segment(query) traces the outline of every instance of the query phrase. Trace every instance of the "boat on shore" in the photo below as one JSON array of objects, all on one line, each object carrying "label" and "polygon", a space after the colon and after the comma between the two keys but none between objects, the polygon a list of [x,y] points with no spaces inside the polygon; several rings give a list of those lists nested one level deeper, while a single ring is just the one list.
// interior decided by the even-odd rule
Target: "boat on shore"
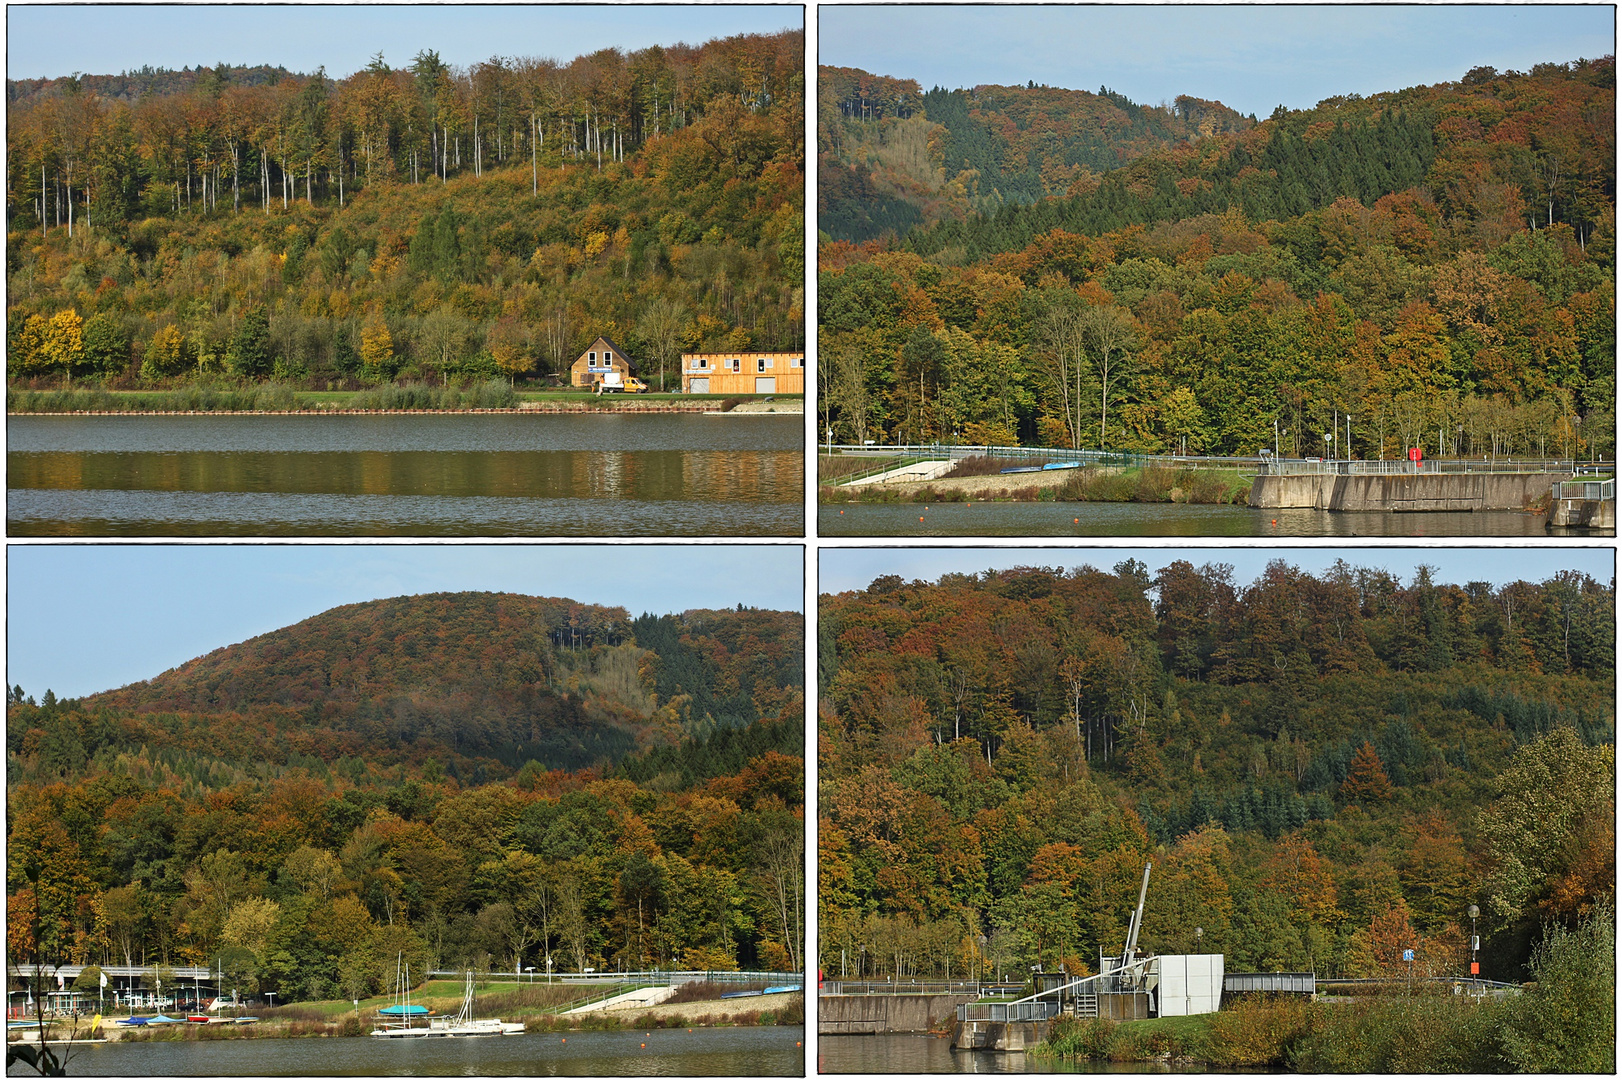
[{"label": "boat on shore", "polygon": [[498,1018],[473,1018],[474,980],[472,972],[467,972],[465,980],[464,999],[460,1010],[456,1016],[430,1019],[430,1034],[448,1037],[485,1037],[524,1034],[525,1026],[522,1022],[506,1022]]},{"label": "boat on shore", "polygon": [[397,957],[396,1004],[380,1009],[379,1013],[383,1020],[382,1026],[374,1029],[369,1033],[373,1037],[395,1039],[428,1037],[432,1033],[428,1026],[418,1027],[413,1022],[418,1016],[427,1018],[429,1012],[425,1007],[411,1005],[410,1000],[410,987],[409,966]]}]

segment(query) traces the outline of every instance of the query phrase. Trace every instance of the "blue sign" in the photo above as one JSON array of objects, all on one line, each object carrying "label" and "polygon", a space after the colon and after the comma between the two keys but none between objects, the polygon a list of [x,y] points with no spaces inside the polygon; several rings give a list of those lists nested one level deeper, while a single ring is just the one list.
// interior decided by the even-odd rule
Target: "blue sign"
[{"label": "blue sign", "polygon": [[1413,949],[1405,949],[1403,952],[1403,960],[1406,962],[1414,962],[1415,954]]}]

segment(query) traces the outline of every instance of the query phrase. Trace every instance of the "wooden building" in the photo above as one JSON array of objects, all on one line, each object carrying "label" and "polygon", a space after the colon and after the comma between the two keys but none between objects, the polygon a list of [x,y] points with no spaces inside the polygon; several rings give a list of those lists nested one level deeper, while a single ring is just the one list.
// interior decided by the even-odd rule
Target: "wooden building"
[{"label": "wooden building", "polygon": [[732,353],[684,353],[681,358],[682,392],[735,395],[768,394],[804,394],[804,352],[736,352]]},{"label": "wooden building", "polygon": [[599,335],[571,366],[570,385],[576,387],[593,387],[602,380],[603,375],[611,371],[619,372],[623,377],[635,373],[635,364],[614,342]]}]

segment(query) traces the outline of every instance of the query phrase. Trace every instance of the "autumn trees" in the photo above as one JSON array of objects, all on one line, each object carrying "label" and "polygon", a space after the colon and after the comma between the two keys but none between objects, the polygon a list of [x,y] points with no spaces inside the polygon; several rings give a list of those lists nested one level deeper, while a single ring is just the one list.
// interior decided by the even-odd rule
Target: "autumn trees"
[{"label": "autumn trees", "polygon": [[[525,604],[484,594],[382,609],[357,605],[291,634],[260,639],[131,698],[36,702],[13,687],[8,697],[8,839],[31,853],[8,861],[8,948],[57,962],[224,966],[228,988],[287,999],[366,996],[392,986],[395,958],[403,953],[419,972],[436,967],[583,969],[587,967],[798,970],[803,963],[803,732],[799,617],[759,611],[699,612],[637,620],[647,646],[635,646],[625,612],[559,601]],[[639,712],[639,731],[580,769],[554,761],[535,730],[478,732],[469,704],[481,697],[562,727],[578,747],[590,714],[630,726]],[[229,667],[234,694],[201,713],[194,676],[210,682]],[[441,697],[453,722],[435,723],[430,671],[462,673]],[[352,699],[347,722],[316,702],[340,683]],[[583,711],[558,711],[553,679],[587,702]],[[476,628],[482,660],[466,652]]]},{"label": "autumn trees", "polygon": [[[1230,969],[1305,969],[1361,976],[1400,969],[1403,949],[1415,949],[1425,970],[1457,971],[1467,904],[1515,903],[1483,924],[1487,971],[1514,974],[1528,957],[1527,928],[1548,917],[1570,924],[1610,893],[1609,805],[1589,788],[1611,773],[1613,659],[1596,652],[1568,667],[1561,642],[1561,579],[1500,587],[1443,585],[1428,571],[1408,583],[1343,563],[1316,577],[1277,561],[1247,586],[1225,566],[1172,563],[1153,579],[1129,561],[1108,572],[1032,567],[908,583],[894,576],[821,602],[819,902],[823,967],[857,974],[964,975],[984,964],[1091,971],[1100,948],[1118,950],[1143,861],[1156,863],[1143,939],[1150,949],[1225,951]],[[1534,858],[1506,833],[1535,818],[1551,830]],[[1530,806],[1553,790],[1569,809],[1553,817]],[[1590,611],[1599,638],[1615,634],[1602,602]],[[1522,633],[1540,640],[1532,668]]]},{"label": "autumn trees", "polygon": [[[122,385],[188,378],[275,378],[337,385],[391,378],[444,382],[561,371],[600,333],[666,368],[679,351],[734,344],[783,349],[803,344],[803,90],[797,33],[625,52],[610,49],[567,63],[497,57],[462,72],[425,50],[403,69],[381,59],[345,78],[223,68],[152,80],[168,92],[114,98],[112,83],[87,77],[86,88],[36,85],[16,103],[9,130],[11,267],[7,332],[12,379],[44,379],[96,374]],[[61,311],[113,323],[94,359],[62,359],[39,346],[46,324]],[[256,310],[267,318],[269,364],[231,365],[225,356],[245,317]],[[63,163],[63,124],[100,133],[90,144],[100,179],[94,187]],[[96,109],[68,109],[74,93],[96,99]]]},{"label": "autumn trees", "polygon": [[[1321,452],[1325,433],[1336,455],[1379,459],[1422,445],[1429,456],[1605,455],[1614,443],[1614,245],[1604,191],[1611,182],[1614,98],[1608,58],[1476,82],[1327,102],[1301,113],[1282,111],[1258,126],[1217,124],[1190,145],[1136,153],[1111,170],[1072,182],[1056,157],[1040,152],[1042,180],[1013,175],[1029,158],[1018,154],[1002,176],[968,135],[989,126],[994,140],[1070,137],[1042,106],[1047,89],[995,88],[923,94],[923,111],[937,110],[931,152],[972,163],[981,214],[945,210],[886,239],[826,237],[820,253],[819,306],[826,420],[838,439],[967,442],[1250,455],[1265,446],[1293,456]],[[904,128],[926,118],[853,119],[850,108],[822,118],[824,156],[859,152],[891,169],[884,183],[835,179],[844,199],[888,213],[886,198],[955,198],[950,169],[916,185],[899,151]],[[914,357],[919,334],[963,334],[967,366],[920,365]],[[1002,385],[1010,423],[987,426],[954,403],[995,400],[985,386]],[[862,102],[860,81],[829,68],[824,80]],[[1561,181],[1553,159],[1577,165],[1586,180]],[[1003,204],[982,194],[993,181],[1018,198]],[[1105,96],[1123,121],[1136,107]]]}]

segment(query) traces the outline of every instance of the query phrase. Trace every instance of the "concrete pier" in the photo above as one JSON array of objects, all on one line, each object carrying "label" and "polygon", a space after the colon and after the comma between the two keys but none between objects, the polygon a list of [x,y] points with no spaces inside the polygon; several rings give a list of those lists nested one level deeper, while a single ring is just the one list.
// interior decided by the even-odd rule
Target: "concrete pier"
[{"label": "concrete pier", "polygon": [[1045,1040],[1051,1020],[1001,1022],[981,1021],[959,1021],[953,1031],[953,1050],[986,1050],[1022,1052]]},{"label": "concrete pier", "polygon": [[1552,507],[1548,524],[1552,528],[1579,528],[1614,533],[1616,528],[1616,500],[1557,500]]}]

